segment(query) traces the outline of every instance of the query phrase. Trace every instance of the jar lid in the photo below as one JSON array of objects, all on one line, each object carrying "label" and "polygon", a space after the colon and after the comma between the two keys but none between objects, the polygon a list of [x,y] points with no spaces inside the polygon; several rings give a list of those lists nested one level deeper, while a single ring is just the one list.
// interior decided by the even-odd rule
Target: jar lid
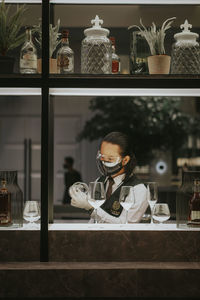
[{"label": "jar lid", "polygon": [[103,20],[98,18],[100,17],[97,14],[94,20],[93,18],[91,21],[91,24],[95,24],[90,28],[88,28],[84,30],[84,34],[87,36],[97,35],[100,36],[106,36],[111,32],[108,29],[104,28],[101,27],[101,24],[103,24]]},{"label": "jar lid", "polygon": [[192,24],[189,24],[187,18],[184,23],[185,24],[181,24],[180,27],[183,31],[174,35],[174,37],[175,39],[180,41],[181,40],[188,40],[192,41],[190,40],[196,41],[196,40],[199,36],[198,34],[190,31],[190,28],[192,28]]}]

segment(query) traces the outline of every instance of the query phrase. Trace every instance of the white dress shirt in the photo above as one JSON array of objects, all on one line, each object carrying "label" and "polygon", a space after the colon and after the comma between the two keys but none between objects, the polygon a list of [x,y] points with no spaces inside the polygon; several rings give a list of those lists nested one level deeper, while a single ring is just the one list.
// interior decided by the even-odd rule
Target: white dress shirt
[{"label": "white dress shirt", "polygon": [[[128,214],[128,223],[135,223],[140,222],[140,221],[148,206],[148,203],[146,195],[146,188],[144,184],[139,184],[134,186],[134,190],[135,202],[133,206],[129,209]],[[98,223],[125,223],[126,217],[126,211],[127,210],[123,209],[119,217],[115,217],[109,214],[101,208],[97,208],[97,215]],[[114,179],[114,183],[112,187],[112,194],[123,182],[125,175],[126,174],[122,174],[113,178]],[[91,215],[91,220],[90,218],[89,223],[93,223],[94,221],[94,216],[95,212],[93,211]],[[108,187],[108,182],[107,180],[106,187],[106,191]],[[105,183],[107,179],[108,178],[106,178]]]}]

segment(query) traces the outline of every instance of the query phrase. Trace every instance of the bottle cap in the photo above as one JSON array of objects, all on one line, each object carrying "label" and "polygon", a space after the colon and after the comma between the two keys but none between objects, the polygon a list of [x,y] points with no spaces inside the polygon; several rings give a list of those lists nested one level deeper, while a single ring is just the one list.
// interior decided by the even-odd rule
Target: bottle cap
[{"label": "bottle cap", "polygon": [[196,40],[199,36],[198,34],[190,31],[191,27],[192,29],[192,24],[189,24],[187,18],[184,23],[185,24],[181,24],[180,27],[183,31],[174,35],[174,38],[178,41],[185,40],[183,41],[187,40],[191,42],[195,42]]},{"label": "bottle cap", "polygon": [[67,38],[68,38],[69,34],[69,30],[66,29],[62,31],[62,37]]},{"label": "bottle cap", "polygon": [[112,45],[116,46],[115,45],[115,37],[110,37],[110,39],[112,43]]},{"label": "bottle cap", "polygon": [[91,24],[95,24],[90,28],[88,28],[84,30],[84,34],[87,36],[97,35],[99,36],[103,35],[101,36],[108,36],[110,32],[108,29],[104,28],[101,27],[102,23],[103,25],[103,20],[98,17],[100,16],[96,15],[95,19],[93,19],[91,20]]}]

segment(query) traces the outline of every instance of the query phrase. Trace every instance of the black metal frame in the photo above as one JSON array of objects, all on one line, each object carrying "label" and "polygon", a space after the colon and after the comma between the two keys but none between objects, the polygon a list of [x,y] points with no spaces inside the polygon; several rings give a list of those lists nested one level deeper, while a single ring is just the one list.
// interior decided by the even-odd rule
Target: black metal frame
[{"label": "black metal frame", "polygon": [[49,0],[42,0],[42,56],[42,74],[30,75],[17,74],[5,75],[0,75],[0,87],[37,87],[42,89],[42,115],[41,142],[41,220],[40,243],[40,261],[45,262],[49,260],[48,247],[48,226],[49,222],[53,222],[53,102],[49,96],[49,88],[53,87],[56,88],[109,88],[165,88],[169,89],[173,88],[190,89],[200,88],[200,75],[183,76],[169,75],[116,75],[115,76],[109,75],[85,75],[75,74],[63,76],[61,75],[49,75],[49,40],[50,6]]}]

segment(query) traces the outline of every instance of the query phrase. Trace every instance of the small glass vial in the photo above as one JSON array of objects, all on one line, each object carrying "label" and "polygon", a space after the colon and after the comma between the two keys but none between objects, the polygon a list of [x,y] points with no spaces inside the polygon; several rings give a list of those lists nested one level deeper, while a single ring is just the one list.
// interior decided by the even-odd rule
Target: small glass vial
[{"label": "small glass vial", "polygon": [[0,189],[0,226],[7,226],[11,225],[11,196],[9,191],[8,193],[8,190],[6,186],[7,183],[6,180],[2,180],[1,183],[2,187]]},{"label": "small glass vial", "polygon": [[62,35],[61,48],[58,50],[57,55],[57,69],[58,73],[63,74],[73,73],[74,71],[74,54],[73,50],[69,47],[69,30],[63,30]]},{"label": "small glass vial", "polygon": [[192,27],[191,23],[190,25],[186,19],[183,25],[181,23],[180,28],[184,30],[183,31],[174,35],[174,39],[177,41],[172,45],[171,64],[171,69],[170,73],[173,74],[199,74],[200,72],[200,48],[199,44],[197,40],[199,36],[198,34],[190,31],[190,27],[191,29]]},{"label": "small glass vial", "polygon": [[109,34],[109,30],[100,26],[104,22],[96,15],[95,19],[91,20],[91,24],[93,24],[93,27],[84,30],[85,37],[82,42],[81,49],[81,73],[90,74],[112,74],[112,47],[110,39],[107,37]]},{"label": "small glass vial", "polygon": [[27,28],[26,31],[26,40],[24,44],[21,49],[20,54],[20,73],[31,74],[37,73],[37,51],[32,41],[32,33],[30,28]]},{"label": "small glass vial", "polygon": [[120,72],[120,58],[116,53],[116,48],[115,37],[110,37],[110,38],[112,45],[112,74],[119,74]]}]

